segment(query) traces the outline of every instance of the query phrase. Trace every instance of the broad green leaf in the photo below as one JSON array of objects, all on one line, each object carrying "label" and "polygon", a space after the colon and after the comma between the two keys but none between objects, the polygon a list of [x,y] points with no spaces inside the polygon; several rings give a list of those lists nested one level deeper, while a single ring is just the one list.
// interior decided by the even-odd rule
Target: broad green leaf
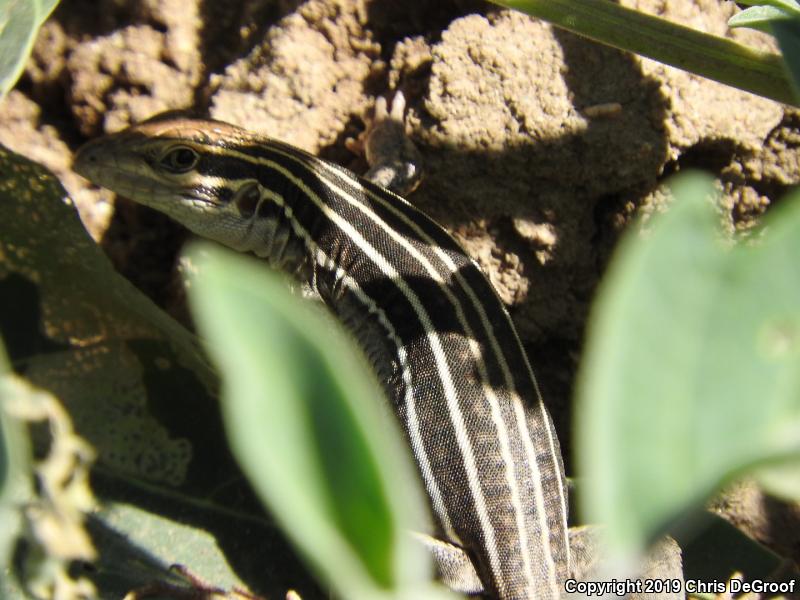
[{"label": "broad green leaf", "polygon": [[225,590],[246,589],[246,585],[235,573],[219,541],[207,531],[170,516],[153,512],[138,506],[112,500],[105,503],[92,517],[89,528],[98,548],[102,550],[95,566],[98,573],[97,582],[105,597],[122,598],[131,590],[156,581],[187,589],[191,588],[190,582],[169,569],[173,565],[181,565],[187,572],[200,576],[209,585]]},{"label": "broad green leaf", "polygon": [[214,377],[194,337],[119,275],[85,230],[72,203],[56,179],[43,168],[0,147],[0,327],[13,366],[34,383],[55,393],[65,404],[81,434],[100,452],[100,464],[113,470],[153,480],[178,482],[187,471],[191,453],[183,436],[168,432],[148,408],[148,393],[154,408],[159,403],[150,383],[181,381],[183,390],[163,393],[160,408],[164,414],[190,400],[198,407],[204,394],[206,406],[214,406],[206,388],[214,386]]},{"label": "broad green leaf", "polygon": [[21,73],[32,48],[38,29],[57,4],[58,0],[0,0],[0,99],[4,96],[15,84]]},{"label": "broad green leaf", "polygon": [[40,0],[40,24],[44,22],[52,12],[58,4],[60,0]]},{"label": "broad green leaf", "polygon": [[762,488],[775,496],[784,498],[788,501],[793,501],[800,497],[800,467],[797,460],[790,460],[785,464],[778,463],[767,467],[762,467],[756,475],[758,481]]},{"label": "broad green leaf", "polygon": [[800,15],[789,21],[778,21],[771,23],[772,32],[777,39],[783,55],[787,71],[790,77],[796,97],[800,102]]},{"label": "broad green leaf", "polygon": [[733,573],[741,573],[745,580],[752,581],[756,579],[771,581],[785,581],[791,573],[785,572],[792,569],[791,577],[796,577],[798,572],[789,565],[790,562],[755,541],[720,516],[712,512],[705,512],[701,515],[702,523],[702,531],[699,535],[694,532],[684,532],[683,536],[676,535],[675,538],[681,547],[685,579],[703,582],[719,581],[726,582]]},{"label": "broad green leaf", "polygon": [[576,410],[577,464],[586,482],[580,503],[588,521],[608,523],[613,546],[625,553],[638,552],[655,533],[709,496],[716,488],[736,475],[754,467],[790,463],[796,471],[800,462],[800,272],[796,267],[800,249],[800,194],[787,199],[767,216],[763,234],[748,244],[727,247],[716,230],[716,214],[707,199],[712,188],[706,179],[690,175],[674,181],[675,204],[667,214],[655,219],[647,236],[630,235],[623,241],[605,278],[593,310],[584,362],[581,369]]},{"label": "broad green leaf", "polygon": [[[48,170],[0,147],[0,326],[12,366],[37,385],[53,392],[68,410],[75,428],[99,453],[91,475],[95,493],[102,502],[115,501],[145,508],[145,513],[160,513],[195,529],[199,538],[211,534],[249,588],[272,597],[283,597],[289,587],[297,589],[306,600],[322,596],[278,529],[268,520],[229,453],[215,396],[217,380],[194,337],[116,272],[106,256],[87,234],[69,197]],[[100,539],[96,547],[101,557],[93,575],[102,597],[123,597],[128,589],[154,582],[153,574],[164,573],[163,564],[144,573],[138,567],[154,549],[133,547],[113,536]],[[216,572],[211,562],[193,561],[194,573],[216,587]],[[100,513],[94,523],[102,530],[113,526],[102,524],[106,513]],[[155,532],[164,524],[156,519],[150,529]],[[170,529],[163,529],[160,539],[169,539]]]},{"label": "broad green leaf", "polygon": [[205,245],[190,252],[191,259],[202,266],[190,288],[190,301],[201,331],[208,339],[209,350],[223,374],[223,411],[231,445],[253,485],[303,554],[343,597],[364,598],[385,592],[410,593],[427,582],[427,568],[406,530],[426,528],[423,505],[416,478],[383,394],[344,332],[317,306],[309,305],[290,293],[283,278],[269,272],[263,263]]}]

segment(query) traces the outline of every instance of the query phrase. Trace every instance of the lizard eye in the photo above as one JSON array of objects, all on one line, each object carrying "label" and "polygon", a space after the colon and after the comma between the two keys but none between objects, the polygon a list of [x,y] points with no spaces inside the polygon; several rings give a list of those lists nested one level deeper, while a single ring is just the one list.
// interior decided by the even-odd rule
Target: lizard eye
[{"label": "lizard eye", "polygon": [[159,164],[168,171],[178,174],[187,172],[195,166],[199,158],[197,153],[191,148],[184,146],[180,146],[174,148],[161,158]]}]

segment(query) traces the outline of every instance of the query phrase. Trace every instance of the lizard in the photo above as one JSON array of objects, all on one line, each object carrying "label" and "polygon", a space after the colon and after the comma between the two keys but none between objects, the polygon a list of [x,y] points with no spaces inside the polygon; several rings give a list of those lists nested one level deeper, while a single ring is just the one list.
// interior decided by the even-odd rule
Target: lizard
[{"label": "lizard", "polygon": [[498,600],[559,599],[569,570],[566,483],[558,439],[535,376],[508,311],[479,267],[444,229],[402,197],[420,178],[416,149],[403,135],[404,100],[399,93],[389,109],[381,98],[376,104],[376,121],[365,147],[373,168],[363,177],[280,141],[219,121],[164,114],[86,144],[77,154],[74,169],[92,182],[169,216],[198,235],[261,258],[312,289],[353,334],[380,379],[404,431],[425,488],[436,525],[436,541],[429,545],[447,582],[465,592],[479,584],[458,581],[464,565],[473,568],[482,589]]}]

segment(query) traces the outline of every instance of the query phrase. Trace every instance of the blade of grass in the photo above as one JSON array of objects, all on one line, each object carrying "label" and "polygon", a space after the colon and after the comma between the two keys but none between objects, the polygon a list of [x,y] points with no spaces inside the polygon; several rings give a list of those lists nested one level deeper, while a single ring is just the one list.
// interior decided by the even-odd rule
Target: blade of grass
[{"label": "blade of grass", "polygon": [[569,31],[619,49],[632,52],[731,86],[781,102],[800,106],[793,94],[779,55],[753,49],[727,39],[707,34],[603,0],[492,0],[497,4],[518,10],[542,19]]}]

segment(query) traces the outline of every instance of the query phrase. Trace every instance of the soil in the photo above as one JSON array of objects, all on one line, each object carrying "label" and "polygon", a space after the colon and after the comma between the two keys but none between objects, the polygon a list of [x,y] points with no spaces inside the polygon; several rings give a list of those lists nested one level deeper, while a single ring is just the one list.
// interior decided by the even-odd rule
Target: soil
[{"label": "soil", "polygon": [[[425,156],[426,179],[410,200],[451,231],[486,272],[511,311],[531,357],[569,457],[569,404],[592,296],[619,235],[635,214],[657,210],[665,198],[659,187],[665,176],[688,167],[701,167],[715,174],[724,193],[724,224],[730,232],[748,229],[793,185],[800,183],[800,111],[663,65],[589,42],[531,18],[477,0],[401,3],[360,0],[244,0],[235,4],[196,0],[63,0],[41,31],[23,78],[0,107],[0,142],[54,170],[75,199],[86,227],[111,257],[118,269],[174,315],[186,319],[175,271],[176,254],[187,234],[167,219],[88,185],[70,170],[71,154],[83,141],[169,109],[188,109],[271,135],[362,172],[365,162],[345,149],[345,140],[362,131],[376,97],[401,89],[408,100],[407,131]],[[623,4],[762,49],[775,49],[770,37],[751,31],[728,31],[726,24],[735,4],[716,0],[625,0]],[[772,528],[734,501],[737,522],[748,524],[754,535],[798,559],[797,542],[774,539],[798,531],[795,514],[789,528]]]}]

